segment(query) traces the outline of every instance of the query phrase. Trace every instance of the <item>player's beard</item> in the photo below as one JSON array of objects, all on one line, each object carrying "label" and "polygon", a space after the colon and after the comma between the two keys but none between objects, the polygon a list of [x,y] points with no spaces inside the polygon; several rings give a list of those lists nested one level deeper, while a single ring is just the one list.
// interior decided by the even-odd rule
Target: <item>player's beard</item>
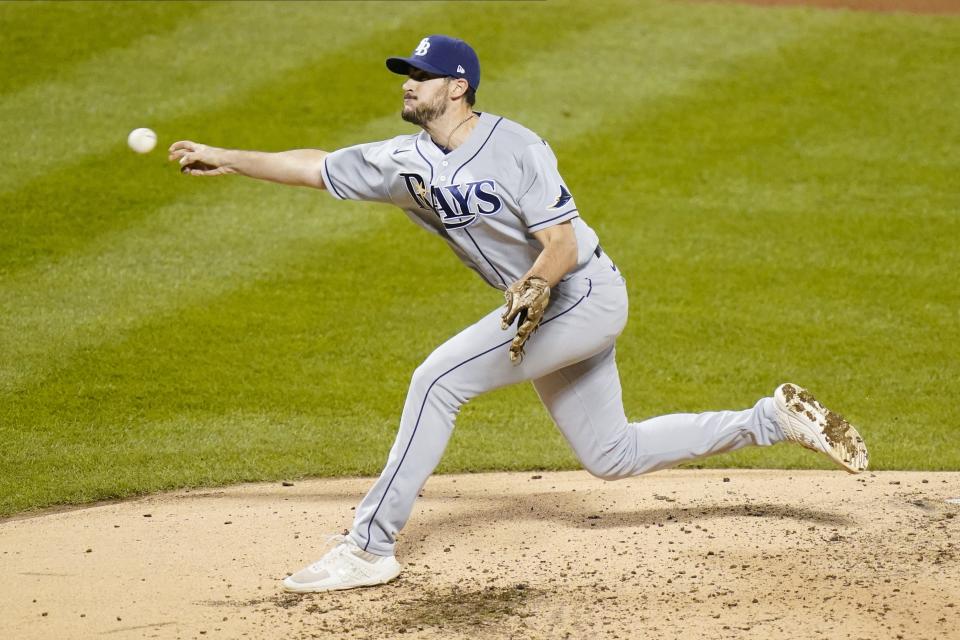
[{"label": "player's beard", "polygon": [[402,119],[419,126],[425,126],[431,122],[444,115],[449,105],[449,102],[444,93],[438,93],[432,102],[426,103],[422,103],[418,100],[412,109],[403,108],[401,114]]}]

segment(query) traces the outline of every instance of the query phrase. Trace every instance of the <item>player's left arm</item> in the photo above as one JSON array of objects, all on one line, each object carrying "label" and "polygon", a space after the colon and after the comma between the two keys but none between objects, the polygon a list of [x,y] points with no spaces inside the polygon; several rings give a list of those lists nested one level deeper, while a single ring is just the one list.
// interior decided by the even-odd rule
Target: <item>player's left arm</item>
[{"label": "player's left arm", "polygon": [[537,276],[547,281],[550,287],[554,287],[566,274],[576,266],[578,259],[578,249],[576,236],[571,220],[532,233],[541,244],[543,249],[531,268],[524,276],[523,280],[531,276]]},{"label": "player's left arm", "polygon": [[550,291],[577,263],[578,256],[576,236],[571,221],[566,221],[532,233],[543,248],[530,270],[518,281],[505,290],[506,307],[501,318],[501,329],[508,329],[518,317],[517,332],[510,345],[509,354],[512,363],[521,363],[526,342],[539,326],[549,303]]}]

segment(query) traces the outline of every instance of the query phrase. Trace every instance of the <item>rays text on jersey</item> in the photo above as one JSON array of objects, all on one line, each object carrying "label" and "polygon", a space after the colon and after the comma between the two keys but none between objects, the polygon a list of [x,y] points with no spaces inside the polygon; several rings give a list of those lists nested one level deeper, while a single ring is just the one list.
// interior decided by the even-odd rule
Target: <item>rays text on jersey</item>
[{"label": "rays text on jersey", "polygon": [[422,176],[415,173],[401,173],[408,191],[418,206],[423,209],[435,211],[446,229],[457,229],[471,225],[481,216],[496,215],[503,207],[503,202],[497,194],[497,184],[492,178],[443,186],[430,186],[429,190]]}]

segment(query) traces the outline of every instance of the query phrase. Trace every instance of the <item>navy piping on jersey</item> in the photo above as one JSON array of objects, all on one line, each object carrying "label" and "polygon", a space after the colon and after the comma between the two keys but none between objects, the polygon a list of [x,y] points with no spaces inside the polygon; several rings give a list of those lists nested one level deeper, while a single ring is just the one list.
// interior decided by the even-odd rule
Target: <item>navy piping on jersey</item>
[{"label": "navy piping on jersey", "polygon": [[449,155],[452,151],[452,149],[446,147],[439,144],[432,140],[432,137],[431,140],[436,148],[444,155]]},{"label": "navy piping on jersey", "polygon": [[[394,473],[387,485],[375,510],[371,515],[366,534],[367,539],[362,549],[366,552],[371,540],[370,531],[374,520],[388,493],[408,453],[419,426],[419,423],[426,405],[427,398],[434,385],[447,374],[472,361],[511,343],[513,337],[463,361],[444,372],[432,381],[424,395],[419,414],[407,445]],[[587,278],[589,286],[587,293],[565,310],[542,322],[541,326],[573,310],[584,300],[589,297],[592,291],[592,280]]]},{"label": "navy piping on jersey", "polygon": [[430,171],[430,180],[431,186],[433,181],[433,165],[425,156],[421,151],[419,147],[419,141],[418,137],[415,141],[415,147],[417,152],[427,165]]},{"label": "navy piping on jersey", "polygon": [[460,170],[470,162],[477,156],[487,143],[497,127],[503,119],[501,116],[492,127],[487,137],[475,153],[456,170],[450,180],[450,184],[455,184],[456,177]]},{"label": "navy piping on jersey", "polygon": [[507,284],[503,276],[496,268],[493,264],[486,256],[480,248],[478,244],[470,233],[468,229],[464,228],[465,232],[482,257],[498,277],[506,288]]},{"label": "navy piping on jersey", "polygon": [[[528,230],[531,230],[536,227],[540,226],[558,219],[568,215],[579,211],[576,208],[554,217],[547,220],[542,221],[527,227]],[[578,215],[573,217],[579,217]]]},{"label": "navy piping on jersey", "polygon": [[330,180],[330,185],[333,189],[336,194],[342,199],[347,199],[345,195],[336,187],[335,181],[331,173],[327,164],[327,156],[323,160],[323,168],[327,175]]},{"label": "navy piping on jersey", "polygon": [[[485,255],[480,248],[478,244],[468,230],[465,229],[466,233],[481,256],[494,272],[500,280],[503,285],[507,286],[504,278],[489,259]],[[426,162],[430,170],[430,180],[431,186],[433,181],[433,165],[424,155],[419,148],[418,139],[415,142],[416,149],[421,158]],[[487,138],[475,154],[456,170],[457,172],[477,155],[489,139],[493,132],[492,128]],[[502,116],[495,124],[493,128],[503,119]],[[443,149],[436,145],[442,151]],[[454,173],[454,179],[456,174]]]}]

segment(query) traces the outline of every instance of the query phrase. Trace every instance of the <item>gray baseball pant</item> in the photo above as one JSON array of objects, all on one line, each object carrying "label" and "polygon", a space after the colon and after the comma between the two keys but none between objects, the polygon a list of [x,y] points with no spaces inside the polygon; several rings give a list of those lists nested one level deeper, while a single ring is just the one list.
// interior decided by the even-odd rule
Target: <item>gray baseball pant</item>
[{"label": "gray baseball pant", "polygon": [[584,467],[595,476],[609,480],[639,475],[707,456],[736,450],[749,445],[770,445],[782,440],[775,419],[773,398],[763,398],[749,410],[667,415],[629,424],[623,408],[620,380],[615,360],[615,342],[627,321],[628,305],[625,282],[605,253],[568,277],[553,290],[550,305],[538,332],[528,341],[523,361],[516,366],[508,358],[508,349],[516,329],[500,329],[501,309],[494,311],[442,344],[415,370],[404,406],[399,430],[383,472],[358,507],[350,535],[361,548],[378,555],[393,555],[396,537],[409,518],[416,497],[442,457],[461,405],[484,392],[529,380]]}]

